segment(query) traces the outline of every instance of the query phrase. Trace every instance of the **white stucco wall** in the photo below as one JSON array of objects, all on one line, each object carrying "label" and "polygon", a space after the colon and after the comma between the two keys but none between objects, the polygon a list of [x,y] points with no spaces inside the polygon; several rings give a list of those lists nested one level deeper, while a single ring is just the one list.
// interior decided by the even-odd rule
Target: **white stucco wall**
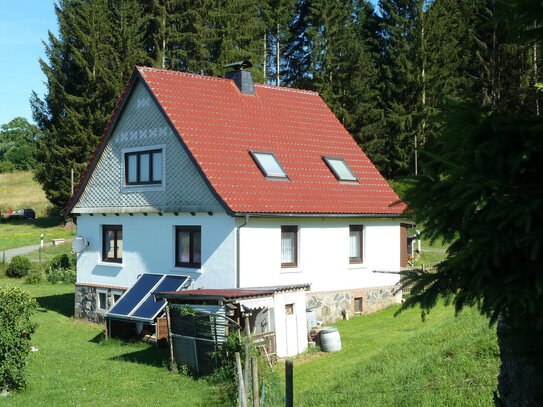
[{"label": "white stucco wall", "polygon": [[[240,280],[241,287],[251,287],[311,283],[311,291],[325,291],[393,285],[399,281],[398,274],[383,274],[373,273],[374,270],[389,270],[398,271],[400,267],[400,220],[369,218],[250,218],[248,224],[241,228]],[[298,225],[298,268],[281,268],[281,225]],[[349,264],[349,225],[364,225],[363,240],[363,264]]]},{"label": "white stucco wall", "polygon": [[[78,233],[84,236],[90,244],[78,257],[77,270],[77,282],[83,284],[100,284],[112,286],[130,287],[141,273],[156,273],[186,275],[194,280],[192,288],[222,288],[235,286],[235,234],[234,219],[223,213],[216,213],[211,216],[206,213],[196,213],[195,217],[188,214],[165,214],[161,216],[150,214],[146,217],[142,214],[96,216],[82,215],[77,220]],[[175,227],[179,225],[200,225],[202,237],[202,269],[182,268],[175,267]],[[102,234],[102,225],[123,225],[123,264],[101,262]]]}]

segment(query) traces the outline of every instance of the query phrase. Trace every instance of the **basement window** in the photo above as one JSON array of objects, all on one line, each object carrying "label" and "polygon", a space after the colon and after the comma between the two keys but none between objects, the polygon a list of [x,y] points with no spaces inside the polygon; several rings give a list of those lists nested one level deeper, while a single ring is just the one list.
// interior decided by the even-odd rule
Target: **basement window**
[{"label": "basement window", "polygon": [[339,181],[352,181],[356,182],[358,181],[356,177],[343,158],[335,157],[326,157],[324,156],[322,157],[326,164],[334,175]]},{"label": "basement window", "polygon": [[285,171],[278,161],[274,154],[271,152],[265,152],[249,151],[249,153],[253,159],[264,176],[268,178],[287,178],[287,175]]}]

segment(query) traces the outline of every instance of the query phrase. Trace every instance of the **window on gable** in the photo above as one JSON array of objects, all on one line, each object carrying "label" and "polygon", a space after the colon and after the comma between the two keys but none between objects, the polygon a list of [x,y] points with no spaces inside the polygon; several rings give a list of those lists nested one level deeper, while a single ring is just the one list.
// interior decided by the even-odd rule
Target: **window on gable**
[{"label": "window on gable", "polygon": [[249,151],[251,156],[265,177],[274,178],[287,178],[287,174],[282,167],[273,153],[269,152],[263,152]]},{"label": "window on gable", "polygon": [[363,225],[349,225],[349,263],[363,263]]},{"label": "window on gable", "polygon": [[298,226],[281,226],[281,267],[285,268],[292,267],[297,267],[297,261],[298,257],[297,253],[298,247]]},{"label": "window on gable", "polygon": [[136,185],[161,184],[162,180],[163,166],[163,149],[155,149],[153,150],[149,150],[130,152],[125,153],[124,157],[125,161],[125,185]]},{"label": "window on gable", "polygon": [[176,261],[176,266],[178,267],[201,268],[201,226],[176,226],[176,247],[175,251]]},{"label": "window on gable", "polygon": [[122,225],[102,225],[102,261],[107,262],[122,263],[123,242],[122,231]]},{"label": "window on gable", "polygon": [[341,181],[358,181],[356,177],[352,171],[348,166],[343,158],[332,157],[328,157],[322,156],[323,159],[336,178]]}]

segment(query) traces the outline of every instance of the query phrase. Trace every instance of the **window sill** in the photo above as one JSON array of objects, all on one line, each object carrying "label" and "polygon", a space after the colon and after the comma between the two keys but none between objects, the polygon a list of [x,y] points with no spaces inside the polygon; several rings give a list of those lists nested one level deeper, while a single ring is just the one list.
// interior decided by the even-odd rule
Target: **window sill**
[{"label": "window sill", "polygon": [[170,270],[172,272],[192,273],[195,274],[203,274],[204,270],[201,268],[197,268],[179,267],[175,267]]},{"label": "window sill", "polygon": [[285,268],[281,268],[280,274],[290,274],[299,273],[303,273],[303,270],[300,269],[296,267],[287,267]]},{"label": "window sill", "polygon": [[124,265],[123,263],[107,262],[102,262],[104,261],[97,263],[98,266],[103,266],[116,268],[120,268],[124,267]]},{"label": "window sill", "polygon": [[348,270],[365,270],[369,268],[362,263],[352,263],[348,265]]}]

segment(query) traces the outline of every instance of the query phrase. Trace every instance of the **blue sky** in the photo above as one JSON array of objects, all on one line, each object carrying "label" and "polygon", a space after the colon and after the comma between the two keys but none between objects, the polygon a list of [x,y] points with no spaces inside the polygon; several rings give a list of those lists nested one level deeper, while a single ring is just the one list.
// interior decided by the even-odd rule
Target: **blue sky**
[{"label": "blue sky", "polygon": [[[33,122],[29,100],[33,90],[41,97],[45,91],[44,81],[45,77],[40,68],[39,61],[40,57],[45,59],[44,47],[42,41],[48,41],[48,29],[56,35],[58,30],[53,0],[0,0],[0,125],[8,122],[19,115]],[[373,4],[378,1],[372,0]]]},{"label": "blue sky", "polygon": [[33,89],[42,97],[46,89],[43,83],[45,77],[41,70],[38,61],[40,57],[45,58],[42,40],[47,41],[48,37],[48,29],[57,34],[57,25],[53,0],[0,0],[0,125],[8,122],[19,115],[32,122],[32,118],[29,100]]}]

